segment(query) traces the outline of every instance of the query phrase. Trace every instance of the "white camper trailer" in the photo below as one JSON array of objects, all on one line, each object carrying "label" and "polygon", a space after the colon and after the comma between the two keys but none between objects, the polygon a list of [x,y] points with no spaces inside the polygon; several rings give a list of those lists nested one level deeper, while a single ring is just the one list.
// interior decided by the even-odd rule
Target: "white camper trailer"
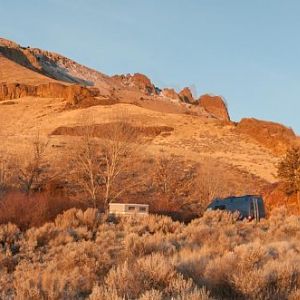
[{"label": "white camper trailer", "polygon": [[121,203],[110,203],[109,206],[109,214],[112,215],[135,215],[133,214],[140,215],[148,215],[149,213],[149,205],[145,204],[139,204]]}]

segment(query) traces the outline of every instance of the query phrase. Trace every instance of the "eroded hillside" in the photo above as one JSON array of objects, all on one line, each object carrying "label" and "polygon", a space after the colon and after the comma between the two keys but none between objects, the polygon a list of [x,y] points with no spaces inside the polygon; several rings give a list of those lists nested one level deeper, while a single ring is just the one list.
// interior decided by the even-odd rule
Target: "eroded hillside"
[{"label": "eroded hillside", "polygon": [[77,139],[73,136],[52,134],[58,127],[72,127],[85,125],[86,120],[92,120],[93,123],[98,124],[115,121],[118,115],[125,112],[130,122],[139,126],[167,126],[175,129],[166,135],[159,135],[153,138],[147,145],[146,150],[152,154],[159,153],[161,149],[193,161],[200,162],[207,159],[213,160],[219,164],[228,166],[228,170],[233,167],[256,176],[270,182],[274,181],[275,165],[278,157],[246,135],[237,133],[234,125],[230,124],[225,125],[220,121],[210,118],[183,114],[163,113],[128,104],[102,105],[70,110],[64,110],[65,103],[60,100],[49,98],[25,97],[9,105],[2,104],[0,111],[1,136],[5,144],[13,151],[20,151],[19,145],[28,141],[37,133],[37,127],[41,135],[50,138],[52,145],[64,145],[58,151],[63,151],[72,145]]}]

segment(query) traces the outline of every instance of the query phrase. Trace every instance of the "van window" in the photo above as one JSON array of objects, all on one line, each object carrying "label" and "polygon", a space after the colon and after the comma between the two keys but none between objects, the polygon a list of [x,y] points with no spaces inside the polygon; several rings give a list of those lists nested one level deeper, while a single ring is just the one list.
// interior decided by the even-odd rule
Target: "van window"
[{"label": "van window", "polygon": [[224,205],[217,205],[219,206],[215,206],[214,209],[215,210],[225,210],[226,208],[226,206]]}]

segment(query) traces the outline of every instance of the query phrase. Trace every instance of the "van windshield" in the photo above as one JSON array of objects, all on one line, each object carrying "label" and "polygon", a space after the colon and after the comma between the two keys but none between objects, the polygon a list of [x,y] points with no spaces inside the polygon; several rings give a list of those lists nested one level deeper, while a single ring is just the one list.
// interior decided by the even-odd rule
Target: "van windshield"
[{"label": "van windshield", "polygon": [[224,205],[218,205],[214,207],[213,210],[225,210],[226,208],[226,206]]}]

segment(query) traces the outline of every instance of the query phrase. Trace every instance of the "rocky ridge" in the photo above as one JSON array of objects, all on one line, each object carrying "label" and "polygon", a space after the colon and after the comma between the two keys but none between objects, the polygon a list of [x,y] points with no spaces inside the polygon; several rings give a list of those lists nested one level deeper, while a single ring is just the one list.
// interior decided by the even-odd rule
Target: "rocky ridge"
[{"label": "rocky ridge", "polygon": [[0,53],[7,58],[21,65],[34,71],[54,79],[65,82],[79,84],[85,86],[94,86],[99,88],[102,94],[109,95],[114,84],[110,77],[90,68],[88,68],[74,61],[59,54],[52,52],[30,47],[23,47],[11,41],[1,38],[0,39]]},{"label": "rocky ridge", "polygon": [[[116,75],[111,77],[92,69],[79,64],[72,60],[56,53],[35,48],[21,46],[16,43],[0,37],[0,54],[7,59],[40,75],[46,76],[51,81],[56,80],[70,84],[76,84],[85,87],[96,87],[99,91],[99,95],[111,99],[129,102],[130,98],[134,102],[145,97],[155,101],[163,98],[172,100],[170,105],[182,104],[186,105],[188,111],[190,104],[197,105],[198,101],[194,99],[192,94],[189,88],[185,88],[178,93],[171,89],[167,89],[161,90],[155,86],[147,76],[139,73],[123,75]],[[2,92],[1,99],[5,99],[13,97],[13,95],[22,96],[27,95],[32,93],[33,88],[23,86],[23,81],[9,82],[15,84],[8,87],[2,87]],[[224,111],[213,115],[213,117],[227,120],[228,112],[224,104]],[[52,97],[56,97],[61,94],[60,89],[57,91],[53,87],[56,85],[51,85]],[[87,90],[77,87],[78,92]],[[11,90],[5,96],[4,93],[7,89]],[[200,108],[197,114],[201,115],[202,111]],[[198,109],[193,107],[193,113]],[[0,82],[2,81],[0,70]],[[206,112],[210,113],[209,108]]]},{"label": "rocky ridge", "polygon": [[190,88],[186,87],[184,89],[179,92],[179,96],[182,102],[193,104],[195,101],[194,99],[191,91]]},{"label": "rocky ridge", "polygon": [[215,118],[220,119],[226,121],[230,121],[230,118],[225,100],[220,96],[215,96],[207,94],[205,94],[199,98],[199,105],[202,107]]}]

